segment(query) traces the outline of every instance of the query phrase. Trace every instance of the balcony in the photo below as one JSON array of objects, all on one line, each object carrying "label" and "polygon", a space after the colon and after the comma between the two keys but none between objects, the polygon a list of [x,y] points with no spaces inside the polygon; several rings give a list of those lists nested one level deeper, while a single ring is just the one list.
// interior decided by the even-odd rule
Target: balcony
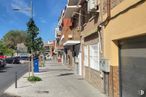
[{"label": "balcony", "polygon": [[73,29],[72,30],[69,35],[70,36],[68,36],[70,40],[80,40],[80,30],[79,32],[78,27]]},{"label": "balcony", "polygon": [[82,7],[79,5],[75,5],[71,6],[67,5],[66,8],[65,12],[64,13],[64,18],[71,18],[74,12],[77,12],[79,9],[80,8]]},{"label": "balcony", "polygon": [[71,30],[68,34],[68,39],[65,41],[64,41],[63,45],[66,46],[75,45],[80,43],[80,33],[77,28],[75,28]]},{"label": "balcony", "polygon": [[78,40],[68,40],[62,45],[67,46],[73,45],[80,44],[80,41]]},{"label": "balcony", "polygon": [[71,18],[73,14],[73,12],[79,11],[78,10],[82,7],[79,5],[79,1],[81,0],[68,0],[68,2],[65,9],[64,14],[64,18]]}]

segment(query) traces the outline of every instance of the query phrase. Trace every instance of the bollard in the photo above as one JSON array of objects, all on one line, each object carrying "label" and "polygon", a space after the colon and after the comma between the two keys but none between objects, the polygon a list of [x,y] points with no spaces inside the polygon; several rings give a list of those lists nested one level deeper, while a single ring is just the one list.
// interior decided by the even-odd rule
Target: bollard
[{"label": "bollard", "polygon": [[15,72],[15,88],[17,88],[17,72]]}]

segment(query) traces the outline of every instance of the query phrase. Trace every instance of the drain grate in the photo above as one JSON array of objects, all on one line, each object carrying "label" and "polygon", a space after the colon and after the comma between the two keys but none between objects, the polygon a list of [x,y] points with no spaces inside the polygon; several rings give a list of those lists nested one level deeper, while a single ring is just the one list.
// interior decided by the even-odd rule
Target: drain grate
[{"label": "drain grate", "polygon": [[50,92],[48,91],[36,91],[37,93],[42,94],[48,94]]}]

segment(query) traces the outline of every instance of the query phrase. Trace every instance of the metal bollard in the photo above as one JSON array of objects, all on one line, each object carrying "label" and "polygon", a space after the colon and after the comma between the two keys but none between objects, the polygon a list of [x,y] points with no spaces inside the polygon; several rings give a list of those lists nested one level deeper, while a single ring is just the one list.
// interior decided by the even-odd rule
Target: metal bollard
[{"label": "metal bollard", "polygon": [[17,72],[15,72],[15,88],[17,88]]}]

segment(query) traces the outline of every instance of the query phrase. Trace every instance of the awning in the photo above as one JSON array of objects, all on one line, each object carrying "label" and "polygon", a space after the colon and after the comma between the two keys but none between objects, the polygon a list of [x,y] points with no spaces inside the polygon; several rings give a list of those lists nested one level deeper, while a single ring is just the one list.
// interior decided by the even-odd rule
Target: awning
[{"label": "awning", "polygon": [[67,41],[62,45],[67,46],[73,45],[80,44],[80,41],[78,40],[69,40]]},{"label": "awning", "polygon": [[62,35],[60,40],[62,41],[64,39],[64,35]]},{"label": "awning", "polygon": [[66,6],[66,9],[64,13],[64,18],[71,18],[73,13],[74,12],[78,11],[78,9],[82,6],[78,5],[73,5],[75,6]]}]

